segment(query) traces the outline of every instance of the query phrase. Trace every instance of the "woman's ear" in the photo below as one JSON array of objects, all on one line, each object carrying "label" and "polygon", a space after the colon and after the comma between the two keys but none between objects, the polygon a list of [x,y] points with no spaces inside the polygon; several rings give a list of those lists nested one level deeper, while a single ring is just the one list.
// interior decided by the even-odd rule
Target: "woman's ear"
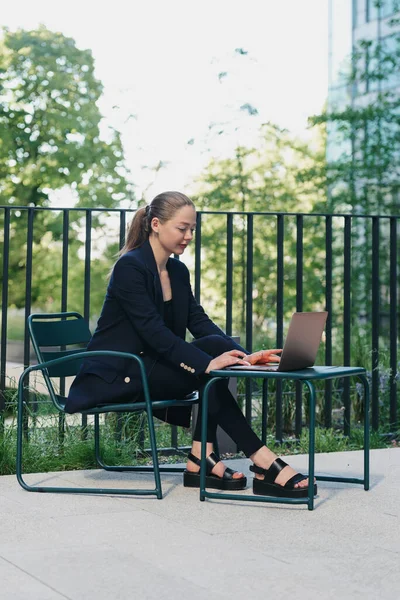
[{"label": "woman's ear", "polygon": [[152,221],[151,219],[151,225],[150,223],[151,229],[154,233],[158,233],[159,229],[159,220],[157,217],[153,217]]}]

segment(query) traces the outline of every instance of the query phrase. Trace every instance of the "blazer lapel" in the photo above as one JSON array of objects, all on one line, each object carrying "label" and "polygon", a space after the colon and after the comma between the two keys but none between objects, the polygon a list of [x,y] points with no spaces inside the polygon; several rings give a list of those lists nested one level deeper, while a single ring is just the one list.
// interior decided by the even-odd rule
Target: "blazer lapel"
[{"label": "blazer lapel", "polygon": [[[188,289],[179,273],[179,269],[176,268],[174,259],[170,258],[167,262],[167,267],[170,278],[172,292],[174,328],[175,334],[184,339],[185,338],[188,313]],[[162,317],[164,316],[164,304],[161,283],[153,252],[148,239],[139,249],[143,261],[152,275],[155,295],[155,302],[159,312]]]}]

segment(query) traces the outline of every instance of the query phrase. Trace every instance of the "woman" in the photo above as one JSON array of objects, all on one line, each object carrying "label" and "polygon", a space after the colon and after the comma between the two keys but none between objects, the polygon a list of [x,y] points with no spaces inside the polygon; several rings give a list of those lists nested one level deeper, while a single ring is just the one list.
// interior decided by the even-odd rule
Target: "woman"
[{"label": "woman", "polygon": [[[169,397],[183,398],[194,390],[203,390],[209,371],[237,364],[262,363],[280,360],[276,350],[262,351],[247,355],[246,351],[215,325],[196,301],[191,291],[189,273],[185,265],[170,255],[182,255],[193,237],[196,223],[195,207],[189,198],[178,192],[166,192],[155,197],[150,205],[137,211],[130,226],[125,244],[113,269],[97,328],[88,346],[88,350],[113,350],[138,354],[143,358],[148,378],[150,394],[153,400]],[[221,426],[240,448],[255,463],[250,468],[255,474],[254,492],[259,494],[296,497],[308,495],[308,479],[297,473],[267,448],[251,429],[228,389],[227,380],[220,380],[210,389],[207,434],[207,487],[226,490],[238,490],[246,487],[246,476],[225,467],[213,451],[217,426]],[[86,359],[70,389],[66,410],[71,413],[105,403],[131,401],[141,398],[141,383],[138,366],[135,361],[111,357],[99,360]],[[184,477],[184,486],[199,487],[201,425],[198,417]],[[190,426],[190,406],[170,408],[166,411],[155,411],[155,415],[173,424]],[[190,344],[184,340],[187,328],[195,339]]]}]

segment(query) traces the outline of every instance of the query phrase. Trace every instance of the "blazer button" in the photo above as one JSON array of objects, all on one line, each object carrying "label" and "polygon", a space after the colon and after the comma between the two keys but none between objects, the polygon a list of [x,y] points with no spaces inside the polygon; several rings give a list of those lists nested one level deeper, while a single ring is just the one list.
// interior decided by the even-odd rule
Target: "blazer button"
[{"label": "blazer button", "polygon": [[139,355],[143,356],[141,355],[144,355],[144,351],[141,351],[140,350]]},{"label": "blazer button", "polygon": [[130,381],[130,376],[129,378],[128,376],[124,378],[124,382],[127,383],[131,382]]}]

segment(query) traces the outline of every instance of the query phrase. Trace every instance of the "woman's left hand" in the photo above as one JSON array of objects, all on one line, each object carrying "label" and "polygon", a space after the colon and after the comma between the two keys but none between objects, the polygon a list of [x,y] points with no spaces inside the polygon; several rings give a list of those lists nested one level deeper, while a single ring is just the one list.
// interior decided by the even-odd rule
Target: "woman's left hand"
[{"label": "woman's left hand", "polygon": [[280,357],[276,354],[282,352],[282,349],[272,349],[270,350],[261,350],[253,353],[242,358],[252,365],[260,364],[261,365],[271,363],[280,363]]}]

